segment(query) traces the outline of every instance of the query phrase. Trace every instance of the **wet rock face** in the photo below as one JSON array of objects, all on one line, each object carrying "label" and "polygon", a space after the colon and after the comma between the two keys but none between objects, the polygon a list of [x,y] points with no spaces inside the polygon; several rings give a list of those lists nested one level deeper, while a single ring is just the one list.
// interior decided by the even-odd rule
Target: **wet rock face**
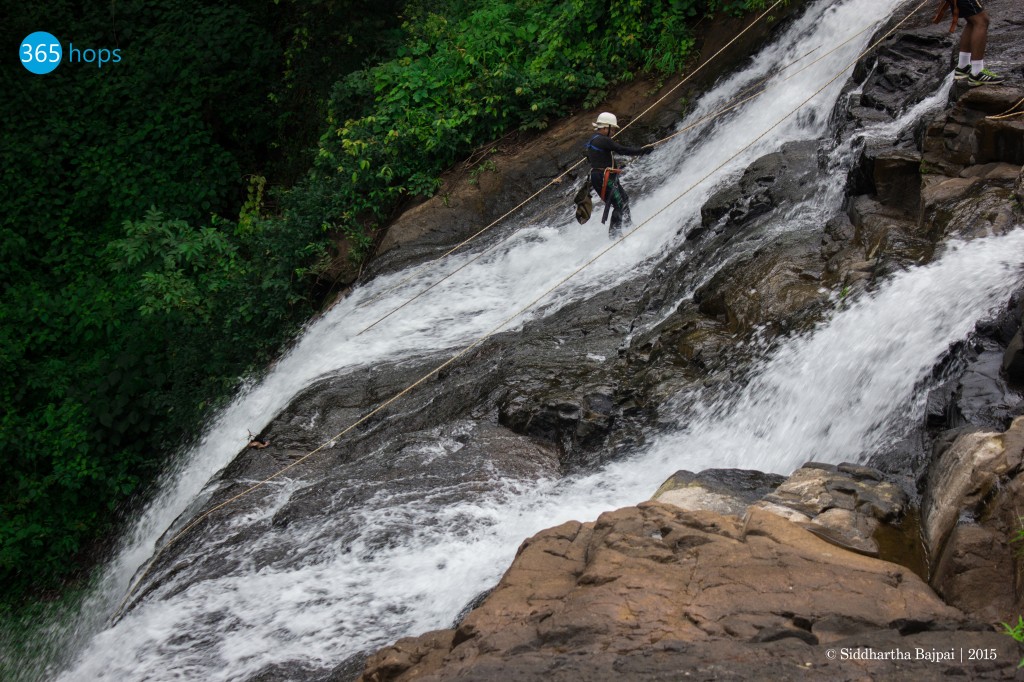
[{"label": "wet rock face", "polygon": [[[728,226],[730,230],[739,228],[774,209],[786,204],[797,203],[809,197],[816,189],[816,180],[820,171],[817,158],[819,145],[816,141],[799,141],[785,144],[780,151],[759,158],[745,170],[739,181],[719,191],[708,200],[701,209],[701,227],[706,230]],[[690,238],[700,235],[691,233]]]},{"label": "wet rock face", "polygon": [[653,495],[652,499],[689,511],[703,510],[728,515],[743,516],[747,507],[773,491],[787,479],[781,476],[752,470],[724,469],[710,469],[695,473],[684,471],[675,472]]},{"label": "wet rock face", "polygon": [[1024,88],[1007,85],[998,87],[980,87],[962,92],[952,108],[926,125],[922,142],[923,162],[931,171],[955,177],[967,167],[997,162],[1019,166],[1024,163],[1024,125],[1014,117],[1006,118],[1000,115],[1015,110],[1014,106],[1024,97]]},{"label": "wet rock face", "polygon": [[948,56],[955,42],[942,27],[927,25],[900,31],[879,47],[874,59],[862,61],[854,72],[854,81],[865,83],[861,94],[849,111],[850,119],[860,124],[894,119],[906,109],[923,100],[935,92],[936,87],[949,72]]},{"label": "wet rock face", "polygon": [[797,321],[802,313],[820,312],[820,305],[829,297],[821,282],[823,271],[820,254],[820,236],[816,234],[795,233],[781,236],[752,254],[742,257],[719,272],[710,282],[695,293],[694,298],[700,312],[723,321],[728,331],[737,334],[746,334],[769,319],[776,334]]},{"label": "wet rock face", "polygon": [[906,494],[894,485],[884,480],[881,472],[872,468],[850,464],[832,465],[810,463],[796,471],[773,492],[766,495],[754,506],[779,514],[833,544],[864,555],[878,557],[880,552],[875,536],[881,523],[897,524],[907,509],[908,501]]},{"label": "wet rock face", "polygon": [[[828,293],[821,285],[824,270],[820,250],[820,233],[813,230],[799,230],[765,242],[719,267],[716,274],[698,288],[692,297],[699,313],[723,325],[720,330],[735,337],[747,334],[757,326],[768,323],[771,335],[786,331],[802,317],[818,312]],[[762,157],[751,164],[738,181],[713,195],[703,206],[701,226],[688,234],[688,241],[700,240],[706,249],[723,250],[731,243],[758,242],[767,220],[807,201],[819,191],[823,166],[819,157],[819,142],[802,141],[785,144],[780,151]],[[698,321],[692,326],[708,328],[708,324]]]},{"label": "wet rock face", "polygon": [[[288,482],[271,485],[232,503],[230,517],[213,516],[199,525],[155,561],[147,588],[132,597],[135,604],[156,590],[166,597],[187,589],[191,581],[210,580],[237,571],[240,561],[247,561],[256,569],[285,567],[315,557],[318,552],[359,547],[369,553],[399,545],[413,525],[439,522],[425,514],[414,520],[397,513],[381,524],[317,523],[322,518],[352,519],[352,510],[387,509],[390,500],[430,499],[437,509],[492,495],[506,484],[560,476],[559,450],[546,443],[518,435],[499,425],[463,419],[434,429],[411,432],[379,442],[371,438],[331,449],[305,466],[294,469]],[[244,462],[237,460],[226,483],[214,494],[209,507],[230,498],[309,451],[295,450],[290,456],[272,439],[270,447],[247,454]],[[236,551],[208,552],[210,546],[228,547]],[[377,505],[368,503],[378,497]]]},{"label": "wet rock face", "polygon": [[1021,528],[1020,496],[1024,489],[1024,474],[1021,470],[1024,453],[1024,418],[1017,418],[1006,432],[967,431],[958,436],[949,447],[937,454],[927,475],[926,489],[922,502],[922,529],[933,572],[930,583],[948,602],[984,620],[999,621],[1024,608],[1024,561],[1011,543]]},{"label": "wet rock face", "polygon": [[[1012,320],[1012,328],[1008,331],[1012,335],[1008,341],[1002,339],[1004,347],[1002,350],[1003,354],[1000,366],[1001,376],[1005,378],[1009,385],[1018,390],[1024,387],[1024,330],[1024,314],[1018,301],[1013,311]],[[1024,179],[1024,169],[1022,169],[1022,179]]]},{"label": "wet rock face", "polygon": [[[841,551],[777,515],[753,508],[746,520],[707,512],[689,512],[655,502],[603,514],[594,524],[567,523],[526,540],[513,564],[492,594],[455,629],[402,640],[370,657],[361,680],[548,679],[557,670],[556,679],[621,679],[627,670],[663,675],[684,671],[714,671],[731,679],[765,679],[765,670],[774,670],[786,680],[798,669],[821,679],[880,678],[896,673],[926,675],[935,670],[927,662],[829,661],[825,649],[871,645],[879,649],[948,648],[945,631],[965,625],[962,613],[943,604],[917,576],[901,566]],[[1004,660],[1012,660],[1016,646],[996,633],[961,631],[956,636],[979,645],[995,647]],[[983,671],[954,662],[946,671]],[[1005,670],[988,670],[997,679]]]}]

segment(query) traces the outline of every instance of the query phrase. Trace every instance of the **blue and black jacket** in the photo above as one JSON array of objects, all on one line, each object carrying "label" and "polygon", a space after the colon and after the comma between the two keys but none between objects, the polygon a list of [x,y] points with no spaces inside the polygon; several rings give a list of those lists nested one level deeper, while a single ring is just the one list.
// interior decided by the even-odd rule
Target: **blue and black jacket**
[{"label": "blue and black jacket", "polygon": [[640,148],[628,147],[615,142],[611,137],[599,133],[592,136],[585,146],[587,157],[593,169],[602,171],[606,168],[616,168],[613,153],[631,156],[643,155],[645,151]]}]

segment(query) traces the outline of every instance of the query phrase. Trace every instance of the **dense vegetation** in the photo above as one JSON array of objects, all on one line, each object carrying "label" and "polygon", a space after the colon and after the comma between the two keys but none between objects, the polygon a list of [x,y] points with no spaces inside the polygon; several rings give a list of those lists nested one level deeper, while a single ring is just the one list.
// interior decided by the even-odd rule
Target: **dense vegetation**
[{"label": "dense vegetation", "polygon": [[440,172],[470,150],[514,128],[537,128],[573,107],[599,102],[609,87],[642,71],[674,72],[690,57],[693,21],[710,11],[743,11],[762,0],[564,0],[547,4],[517,0],[313,0],[89,3],[56,0],[41,17],[30,3],[10,8],[6,28],[15,44],[31,31],[46,30],[80,48],[121,48],[122,62],[104,66],[66,63],[44,77],[8,67],[2,73],[4,211],[0,223],[0,406],[0,573],[9,603],[80,571],[122,511],[141,498],[171,455],[197,435],[210,409],[230,394],[245,373],[263,365],[316,309],[337,235],[346,235],[356,257],[365,256],[375,231],[407,197],[431,195]]}]

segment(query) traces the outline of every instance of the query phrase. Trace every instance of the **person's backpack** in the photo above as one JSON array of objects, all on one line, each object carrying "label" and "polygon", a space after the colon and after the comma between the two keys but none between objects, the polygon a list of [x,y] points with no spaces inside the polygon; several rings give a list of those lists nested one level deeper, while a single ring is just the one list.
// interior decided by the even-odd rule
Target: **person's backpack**
[{"label": "person's backpack", "polygon": [[585,179],[583,184],[577,193],[574,198],[576,220],[581,224],[585,223],[590,219],[593,208],[593,204],[591,198],[591,189],[589,180]]}]

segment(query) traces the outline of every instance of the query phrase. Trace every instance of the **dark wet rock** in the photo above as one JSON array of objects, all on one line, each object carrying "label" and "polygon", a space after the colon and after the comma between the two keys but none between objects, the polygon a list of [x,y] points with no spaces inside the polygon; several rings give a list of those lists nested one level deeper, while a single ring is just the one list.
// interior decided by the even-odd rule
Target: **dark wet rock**
[{"label": "dark wet rock", "polygon": [[1000,120],[989,118],[1011,109],[1015,103],[1024,98],[1024,88],[983,86],[968,91],[943,115],[928,123],[923,141],[923,165],[930,170],[950,176],[957,176],[964,167],[999,162],[1021,166],[1024,162],[1024,124],[1015,118]]},{"label": "dark wet rock", "polygon": [[943,176],[927,176],[924,181],[922,192],[922,224],[930,228],[930,236],[936,240],[952,234],[970,237],[1004,233],[1019,223],[1019,216],[1012,202],[1012,191],[1007,188],[987,183],[977,178],[950,178]]},{"label": "dark wet rock", "polygon": [[710,469],[699,472],[678,471],[662,484],[652,497],[653,500],[672,505],[688,511],[704,510],[726,515],[742,516],[746,513],[747,507],[771,492],[786,479],[782,476],[751,470],[729,469]]},{"label": "dark wet rock", "polygon": [[755,252],[737,259],[722,269],[705,285],[694,294],[694,299],[703,314],[723,320],[732,332],[747,332],[767,320],[784,325],[828,297],[821,284],[823,269],[820,259],[820,234],[799,232],[783,235]]},{"label": "dark wet rock", "polygon": [[[650,380],[666,388],[652,388],[648,393],[653,397],[667,397],[679,392],[671,388],[675,385],[673,378],[678,377],[691,384],[699,380],[708,370],[721,367],[726,356],[737,344],[736,335],[730,331],[725,321],[702,314],[693,301],[687,301],[669,323],[661,325],[652,339],[639,348],[651,348],[653,352],[644,360],[631,353],[630,358],[647,377],[655,376]],[[662,364],[671,366],[660,371]]]},{"label": "dark wet rock", "polygon": [[889,206],[878,201],[873,197],[862,195],[851,199],[849,203],[849,217],[855,228],[854,242],[861,248],[853,256],[860,256],[859,260],[838,264],[837,271],[843,275],[841,281],[850,283],[863,279],[874,279],[888,273],[883,266],[886,262],[904,265],[915,265],[930,261],[935,253],[933,236],[913,218],[907,216],[901,208]]},{"label": "dark wet rock", "polygon": [[1000,368],[1010,384],[1019,387],[1024,387],[1024,338],[1022,338],[1022,333],[1019,329],[1004,351],[1002,362]]},{"label": "dark wet rock", "polygon": [[952,400],[960,420],[981,427],[1000,430],[1008,428],[1015,417],[1021,414],[1024,403],[1024,397],[1019,390],[1011,386],[1004,377],[1002,369],[1007,350],[992,338],[978,338],[967,350],[967,365],[957,383]]},{"label": "dark wet rock", "polygon": [[[322,676],[317,668],[300,661],[273,664],[265,668],[258,673],[246,678],[245,682],[289,682],[296,679],[315,680],[324,680],[329,679]],[[350,676],[349,680],[354,679]]]},{"label": "dark wet rock", "polygon": [[831,219],[826,225],[822,235],[821,246],[822,259],[827,262],[831,262],[833,258],[837,256],[850,247],[851,242],[855,239],[856,235],[855,227],[847,215],[841,214]]},{"label": "dark wet rock", "polygon": [[633,322],[633,311],[621,301],[638,298],[642,285],[634,282],[595,295],[578,305],[559,311],[544,321],[527,325],[520,343],[512,356],[506,357],[500,375],[500,384],[491,396],[499,423],[519,433],[557,444],[565,467],[569,469],[596,464],[598,457],[614,452],[619,443],[633,442],[640,437],[636,425],[646,422],[650,414],[637,394],[636,380],[621,352],[623,336],[630,332]]},{"label": "dark wet rock", "polygon": [[993,162],[986,164],[967,167],[960,173],[960,177],[967,178],[979,178],[988,183],[1009,187],[1013,187],[1022,173],[1022,166],[1001,162]]},{"label": "dark wet rock", "polygon": [[874,160],[873,167],[875,192],[879,201],[888,206],[899,210],[909,215],[916,215],[920,202],[921,179],[920,175],[921,153],[915,150],[893,150],[879,154]]},{"label": "dark wet rock", "polygon": [[883,481],[883,476],[880,471],[869,466],[847,463],[842,463],[836,466],[836,470],[841,473],[849,474],[854,480],[861,481]]},{"label": "dark wet rock", "polygon": [[[940,28],[926,24],[922,27],[898,32],[883,43],[870,60],[861,61],[854,74],[854,81],[865,83],[859,101],[860,108],[882,113],[890,120],[894,119],[910,107],[932,95],[950,70],[945,59],[936,57],[947,55],[952,47],[952,38]],[[869,117],[862,111],[854,118],[861,125],[879,120],[878,113]]]},{"label": "dark wet rock", "polygon": [[[323,535],[330,546],[346,548],[357,539],[368,553],[398,545],[409,529],[399,517],[393,524],[368,533],[362,526],[349,524],[318,525],[317,520],[327,515],[345,518],[349,511],[382,494],[397,499],[428,496],[439,506],[457,503],[492,492],[509,481],[556,477],[561,472],[558,449],[487,422],[464,420],[429,430],[409,433],[380,442],[371,438],[349,444],[338,454],[327,453],[289,471],[289,475],[230,503],[233,516],[250,515],[249,523],[234,524],[214,514],[175,543],[173,552],[162,553],[153,565],[147,589],[133,596],[133,603],[146,598],[153,590],[162,589],[169,595],[187,588],[190,578],[213,579],[237,570],[242,559],[256,569],[289,565],[312,559],[325,543],[316,541]],[[282,467],[269,447],[232,464],[235,474],[212,496],[209,506],[228,500]],[[252,547],[255,538],[275,538]],[[218,552],[204,551],[205,545],[217,545]],[[417,523],[430,523],[425,517]]]},{"label": "dark wet rock", "polygon": [[759,158],[747,168],[739,180],[712,196],[701,209],[702,227],[708,229],[719,223],[724,223],[723,229],[733,230],[781,206],[797,203],[809,197],[817,188],[815,180],[820,172],[817,159],[819,144],[815,141],[802,141],[784,144],[780,151]]},{"label": "dark wet rock", "polygon": [[[958,432],[965,428],[984,430],[1004,430],[1024,409],[1024,395],[1006,374],[1005,365],[1012,357],[1013,340],[1019,336],[1020,330],[1022,291],[1012,295],[1005,308],[994,311],[992,316],[978,321],[973,337],[954,344],[932,371],[932,386],[928,394],[925,416],[927,431],[934,442],[933,455],[950,445]],[[923,462],[915,462],[903,468],[917,478],[920,474]]]},{"label": "dark wet rock", "polygon": [[334,668],[332,669],[330,673],[315,682],[349,682],[355,682],[361,674],[366,662],[367,656],[363,654],[358,654],[350,657]]},{"label": "dark wet rock", "polygon": [[614,387],[605,385],[574,385],[560,392],[549,384],[538,385],[514,384],[499,403],[499,422],[513,430],[560,444],[564,452],[570,452],[577,446],[586,448],[602,443],[607,436],[615,418],[621,411]]},{"label": "dark wet rock", "polygon": [[[997,119],[987,117],[977,123],[977,146],[976,163],[984,164],[992,161],[996,161],[1018,165],[1024,165],[1024,121],[1019,116],[1011,119]],[[1024,89],[1017,89],[1011,96],[1016,98],[1016,103],[1024,99]],[[1014,105],[1010,103],[1004,111],[1008,110]],[[1001,103],[1006,103],[1006,99],[1001,99]]]}]

